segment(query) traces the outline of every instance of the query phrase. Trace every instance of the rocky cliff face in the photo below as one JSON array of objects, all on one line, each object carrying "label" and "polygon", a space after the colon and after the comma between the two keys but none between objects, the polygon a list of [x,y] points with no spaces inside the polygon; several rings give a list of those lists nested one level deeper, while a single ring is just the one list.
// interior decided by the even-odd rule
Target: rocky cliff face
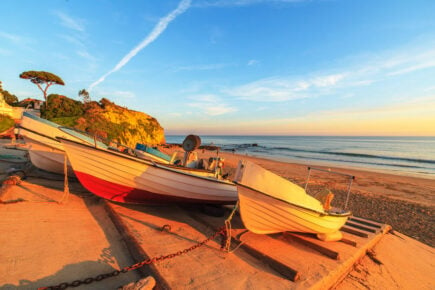
[{"label": "rocky cliff face", "polygon": [[103,117],[111,123],[121,125],[121,127],[125,128],[119,135],[120,141],[126,145],[133,147],[138,143],[154,145],[165,143],[164,130],[155,118],[149,115],[144,113],[123,108],[112,103],[106,103],[104,106]]},{"label": "rocky cliff face", "polygon": [[99,135],[99,136],[113,140],[133,148],[138,143],[153,145],[161,144],[165,143],[164,130],[156,119],[149,115],[141,112],[135,111],[119,106],[104,98],[98,102],[93,101],[83,104],[83,114],[79,116],[57,116],[51,120],[62,125],[71,126],[80,130]]}]

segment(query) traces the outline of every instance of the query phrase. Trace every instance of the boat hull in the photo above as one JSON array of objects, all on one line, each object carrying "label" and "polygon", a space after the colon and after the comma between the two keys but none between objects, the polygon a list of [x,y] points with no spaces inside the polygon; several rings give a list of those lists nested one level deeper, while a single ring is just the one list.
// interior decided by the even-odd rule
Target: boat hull
[{"label": "boat hull", "polygon": [[98,148],[61,138],[61,140],[76,175],[83,186],[96,195],[113,201],[129,203],[143,203],[148,204],[178,202],[193,203],[208,203],[231,204],[237,202],[237,192],[236,187],[233,183],[194,174],[188,169],[176,169],[152,162],[109,150]]},{"label": "boat hull", "polygon": [[[40,169],[50,172],[60,174],[64,174],[64,169],[65,153],[62,144],[55,138],[58,136],[68,137],[76,141],[80,140],[79,138],[66,134],[59,129],[59,125],[49,121],[30,114],[25,112],[23,115],[20,126],[20,135],[22,135],[26,144],[28,144],[29,151],[28,149],[30,159],[33,165]],[[69,162],[67,161],[68,176],[74,176],[72,168]]]},{"label": "boat hull", "polygon": [[240,203],[240,211],[243,222],[247,229],[255,233],[262,234],[266,234],[277,233],[286,231],[322,234],[331,234],[337,232],[347,221],[348,215],[333,215],[323,214],[278,200],[270,197],[262,193],[246,187],[238,186],[238,191]]},{"label": "boat hull", "polygon": [[[52,142],[56,145],[54,141],[46,140],[38,141],[25,135],[24,138],[25,142],[29,147],[29,156],[31,161],[34,166],[40,169],[50,172],[58,174],[64,174],[65,151],[55,148],[59,146],[51,146]],[[67,161],[67,168],[68,176],[74,176],[73,170],[68,160]],[[44,138],[41,135],[38,139]]]}]

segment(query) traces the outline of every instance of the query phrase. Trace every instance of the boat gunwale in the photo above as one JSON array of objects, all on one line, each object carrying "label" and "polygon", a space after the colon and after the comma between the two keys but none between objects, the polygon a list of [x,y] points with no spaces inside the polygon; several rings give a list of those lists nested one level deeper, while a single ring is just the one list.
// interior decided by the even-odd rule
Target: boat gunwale
[{"label": "boat gunwale", "polygon": [[[62,137],[56,137],[56,139],[64,141],[73,143],[80,146],[91,148],[96,150],[123,158],[126,158],[134,162],[142,163],[151,166],[168,171],[189,176],[192,177],[228,185],[235,186],[234,182],[227,180],[222,180],[211,178],[212,177],[201,176],[189,173],[183,171],[183,168],[178,167],[174,165],[168,164],[163,164],[159,162],[154,161],[140,158],[136,156],[127,155],[123,153],[114,151],[107,149],[100,148],[86,144],[85,144],[72,140]],[[205,172],[210,172],[210,171],[199,169],[189,168],[183,167],[190,171]]]},{"label": "boat gunwale", "polygon": [[[26,135],[23,135],[23,137],[29,139],[33,142],[43,145],[52,149],[59,150],[57,151],[65,152],[65,151],[52,145],[51,144],[40,141]],[[51,140],[59,143],[61,142],[51,137],[26,128],[21,126],[18,128],[26,130],[32,133]],[[31,148],[30,151],[32,151]]]},{"label": "boat gunwale", "polygon": [[319,214],[321,216],[343,217],[347,217],[352,215],[353,214],[349,211],[348,211],[344,213],[340,213],[328,212],[329,211],[322,212],[305,207],[276,197],[270,195],[261,191],[255,189],[246,185],[240,183],[236,181],[232,181],[238,186],[240,186],[246,188],[255,192],[271,198],[285,203],[292,206],[309,211]]},{"label": "boat gunwale", "polygon": [[23,112],[23,117],[26,117],[35,121],[37,121],[54,128],[59,128],[61,125],[58,124],[53,122],[46,119],[44,119],[28,112]]},{"label": "boat gunwale", "polygon": [[[19,125],[19,129],[23,129],[28,131],[30,132],[38,135],[49,139],[57,142],[60,143],[60,141],[55,138],[49,136],[33,130],[31,129],[29,129],[21,125]],[[34,138],[29,138],[32,139]],[[21,133],[20,135],[22,135]],[[25,137],[27,137],[26,135]]]}]

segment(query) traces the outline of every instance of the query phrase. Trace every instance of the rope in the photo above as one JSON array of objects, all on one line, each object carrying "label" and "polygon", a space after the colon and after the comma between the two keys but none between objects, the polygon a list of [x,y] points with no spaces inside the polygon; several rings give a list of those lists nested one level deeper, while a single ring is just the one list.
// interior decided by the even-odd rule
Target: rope
[{"label": "rope", "polygon": [[66,153],[64,155],[64,190],[63,194],[61,198],[58,202],[60,204],[65,203],[68,199],[69,195],[70,191],[69,193],[68,175],[68,168],[67,163],[68,161]]},{"label": "rope", "polygon": [[225,221],[226,237],[225,247],[225,251],[230,252],[228,253],[235,251],[238,247],[232,251],[230,251],[231,241],[232,238],[231,233],[232,228],[231,225],[231,221],[236,211],[239,204],[239,202],[238,200],[229,216]]}]

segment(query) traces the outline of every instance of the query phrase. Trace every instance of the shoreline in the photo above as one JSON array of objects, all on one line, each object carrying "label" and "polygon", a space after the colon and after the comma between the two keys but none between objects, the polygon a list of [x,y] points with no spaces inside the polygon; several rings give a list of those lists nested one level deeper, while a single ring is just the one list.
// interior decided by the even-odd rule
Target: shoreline
[{"label": "shoreline", "polygon": [[[201,137],[203,141],[204,147],[211,145],[220,147],[221,152],[234,153],[241,155],[247,155],[259,158],[264,158],[292,163],[339,168],[363,170],[391,174],[424,178],[435,180],[435,153],[433,149],[435,145],[435,136],[418,137],[396,136],[392,139],[388,136],[263,136],[210,136],[206,135]],[[173,144],[183,142],[182,136],[168,136],[167,140]]]},{"label": "shoreline", "polygon": [[[318,160],[313,162],[294,159],[286,157],[282,157],[283,160],[279,160],[281,157],[272,158],[274,157],[251,155],[245,155],[237,153],[233,153],[242,156],[246,156],[258,159],[263,159],[270,160],[274,161],[308,166],[314,167],[331,168],[347,170],[363,171],[384,174],[390,175],[394,175],[424,179],[433,180],[435,183],[435,174],[426,173],[418,172],[410,172],[403,170],[399,170],[385,169],[368,166],[359,166],[354,164],[350,162],[347,164],[338,164],[333,162],[323,161]],[[227,153],[234,154],[227,151],[222,151],[219,153]]]},{"label": "shoreline", "polygon": [[[349,197],[349,209],[357,216],[388,224],[395,230],[431,246],[435,247],[435,225],[432,220],[435,213],[435,180],[417,177],[405,176],[350,168],[328,167],[333,171],[354,175],[355,179],[353,181]],[[230,174],[234,174],[239,160],[249,160],[303,187],[306,183],[308,172],[306,164],[291,163],[264,158],[227,152],[219,152],[219,156],[225,158],[224,173]],[[323,172],[311,171],[308,191],[329,188],[334,194],[333,206],[343,206],[345,202],[348,183],[341,176],[335,177]],[[197,149],[198,158],[216,157],[216,151]],[[166,148],[161,150],[171,155],[174,150],[179,150],[179,147]],[[327,166],[314,166],[328,170]]]},{"label": "shoreline", "polygon": [[[435,181],[430,179],[359,170],[331,167],[330,170],[354,175],[355,179],[352,184],[349,199],[349,209],[357,216],[389,224],[393,229],[416,239],[433,247],[435,246],[435,226],[432,219],[435,212]],[[237,166],[238,159],[248,159],[269,170],[304,187],[308,173],[307,165],[277,161],[268,159],[249,156],[239,156],[231,153],[219,154],[225,158],[225,165]],[[344,205],[347,188],[347,184],[343,182],[343,178],[334,178],[322,172],[311,171],[309,189],[314,182],[314,187],[321,188],[329,188],[335,195],[332,205]],[[329,168],[324,166],[315,166],[324,169]],[[341,186],[337,185],[340,180]]]},{"label": "shoreline", "polygon": [[[337,166],[311,163],[303,163],[282,161],[268,158],[221,151],[218,155],[225,158],[225,164],[236,169],[238,161],[244,159],[252,161],[267,169],[292,181],[300,185],[305,184],[306,179],[308,172],[308,167],[326,169],[353,175],[355,176],[355,180],[352,185],[352,189],[365,193],[378,195],[423,205],[427,205],[435,207],[435,179],[403,174],[396,174],[396,172],[391,172],[372,170],[366,168]],[[202,156],[206,157],[215,156],[217,152],[205,150],[202,154],[202,150],[198,150],[200,158]],[[322,175],[312,172],[311,177],[323,177],[318,175]]]}]

